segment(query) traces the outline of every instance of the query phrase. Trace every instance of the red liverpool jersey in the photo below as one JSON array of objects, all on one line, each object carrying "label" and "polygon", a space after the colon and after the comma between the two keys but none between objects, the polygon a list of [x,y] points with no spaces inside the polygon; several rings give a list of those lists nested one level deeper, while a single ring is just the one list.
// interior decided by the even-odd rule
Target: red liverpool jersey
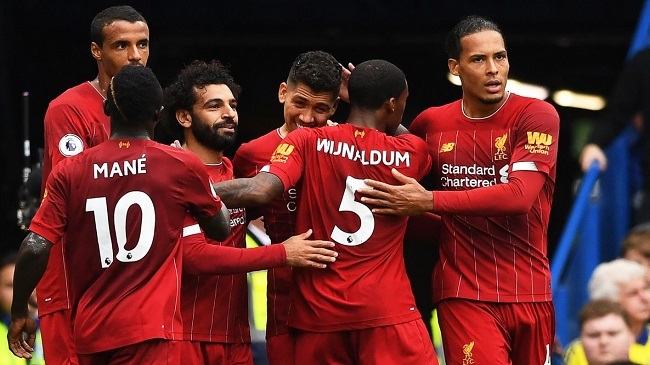
[{"label": "red liverpool jersey", "polygon": [[[547,231],[555,181],[559,130],[559,117],[554,108],[546,102],[511,94],[500,109],[487,118],[469,118],[463,114],[461,100],[439,107],[429,108],[420,114],[411,125],[411,132],[427,141],[433,161],[432,173],[436,184],[435,190],[462,191],[507,183],[509,174],[518,171],[538,171],[546,176],[546,181],[530,211],[526,214],[505,216],[480,216],[472,214],[472,206],[463,207],[467,214],[447,214],[443,211],[437,211],[434,198],[434,212],[441,214],[443,223],[440,246],[440,260],[433,273],[434,301],[454,297],[493,302],[539,302],[551,300],[551,281],[547,248]],[[494,201],[495,208],[500,202]]]},{"label": "red liverpool jersey", "polygon": [[[267,321],[266,336],[270,337],[288,332],[287,322],[290,305],[291,267],[281,267],[268,270],[267,275],[268,280],[267,289]],[[295,232],[296,207],[297,192],[294,186],[267,205],[256,210],[262,215],[266,232],[273,243],[280,243],[299,232]],[[264,135],[240,146],[235,155],[233,162],[235,176],[239,178],[251,177],[257,174],[262,168],[270,163],[270,159],[277,146],[283,141],[283,139],[278,128]]]},{"label": "red liverpool jersey", "polygon": [[[66,91],[49,103],[44,120],[44,153],[42,191],[53,167],[62,160],[75,155],[88,148],[93,147],[108,139],[110,126],[109,119],[104,113],[103,106],[104,98],[89,82],[85,82]],[[67,273],[63,258],[62,245],[52,248],[46,271],[37,288],[39,315],[44,315],[60,310],[70,308],[68,293]]]},{"label": "red liverpool jersey", "polygon": [[325,269],[294,269],[294,287],[289,325],[300,329],[317,332],[359,329],[400,323],[420,318],[406,273],[403,258],[403,239],[408,217],[373,214],[369,207],[359,202],[356,191],[364,185],[363,180],[368,178],[397,184],[390,170],[395,168],[406,175],[419,180],[429,171],[431,162],[426,145],[421,139],[411,135],[392,137],[376,130],[347,125],[312,129],[301,129],[290,134],[278,147],[273,155],[269,171],[281,179],[286,189],[298,184],[299,198],[296,230],[302,232],[312,227],[314,239],[331,240],[337,243],[338,259]]},{"label": "red liverpool jersey", "polygon": [[[184,328],[184,340],[229,343],[250,343],[250,333],[248,317],[248,297],[246,273],[227,275],[193,275],[184,270],[182,280],[182,313]],[[226,241],[220,242],[206,238],[192,217],[186,218],[182,241],[184,249],[188,248],[198,240],[209,244],[240,248],[245,248],[246,220],[245,210],[241,208],[230,208],[230,219],[231,233]],[[220,165],[206,165],[209,174],[214,183],[233,179],[232,161],[224,157]]]},{"label": "red liverpool jersey", "polygon": [[198,158],[190,153],[148,140],[134,139],[113,139],[106,142],[56,166],[48,180],[43,202],[29,229],[56,244],[62,244],[66,266],[76,268],[68,273],[76,349],[80,353],[92,353],[104,351],[156,338],[182,339],[182,325],[180,311],[181,252],[179,248],[183,220],[188,211],[199,218],[213,216],[220,208],[221,202],[214,194],[205,168]]}]

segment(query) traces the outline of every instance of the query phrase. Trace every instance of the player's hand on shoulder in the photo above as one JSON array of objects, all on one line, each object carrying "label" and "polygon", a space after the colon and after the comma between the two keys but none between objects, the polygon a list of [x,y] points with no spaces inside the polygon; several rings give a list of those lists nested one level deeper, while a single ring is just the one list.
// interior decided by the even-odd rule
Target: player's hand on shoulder
[{"label": "player's hand on shoulder", "polygon": [[307,240],[312,234],[312,230],[310,229],[304,233],[293,236],[283,242],[286,254],[287,266],[299,267],[325,268],[330,263],[334,262],[339,254],[333,250],[335,245],[333,242],[320,240]]}]

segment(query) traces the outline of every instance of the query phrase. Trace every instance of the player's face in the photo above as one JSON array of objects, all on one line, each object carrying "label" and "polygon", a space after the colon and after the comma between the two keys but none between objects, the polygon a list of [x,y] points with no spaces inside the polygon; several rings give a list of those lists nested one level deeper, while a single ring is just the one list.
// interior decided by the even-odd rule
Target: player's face
[{"label": "player's face", "polygon": [[109,78],[115,76],[124,65],[140,65],[145,66],[149,56],[149,28],[145,22],[139,21],[133,23],[123,20],[119,20],[107,25],[103,28],[104,42],[102,46],[92,43],[91,48],[92,55],[100,62],[100,71],[106,73]]},{"label": "player's face", "polygon": [[619,303],[628,314],[631,321],[637,323],[644,322],[650,319],[650,286],[646,278],[639,278],[623,284],[619,288]]},{"label": "player's face", "polygon": [[580,337],[589,364],[599,365],[621,360],[627,360],[629,355],[629,348],[633,341],[633,336],[629,328],[625,323],[621,316],[611,313],[603,317],[592,319],[584,322]]},{"label": "player's face", "polygon": [[301,127],[317,127],[325,125],[330,117],[335,113],[337,98],[326,92],[317,93],[307,86],[301,83],[294,85],[289,85],[283,82],[280,86],[278,96],[280,102],[284,104],[284,118],[289,132]]},{"label": "player's face", "polygon": [[221,152],[234,143],[238,126],[237,101],[229,87],[224,84],[213,84],[201,89],[195,89],[197,100],[192,109],[191,115],[192,121],[191,127],[192,133],[198,142],[205,146]]},{"label": "player's face", "polygon": [[475,33],[461,38],[461,45],[462,49],[458,60],[450,59],[448,65],[451,73],[460,77],[462,84],[464,102],[481,104],[486,105],[495,105],[494,109],[498,108],[504,100],[505,90],[509,69],[509,63],[502,35],[498,32],[489,30]]},{"label": "player's face", "polygon": [[0,310],[5,313],[10,313],[13,291],[13,284],[14,264],[7,264],[0,272]]}]

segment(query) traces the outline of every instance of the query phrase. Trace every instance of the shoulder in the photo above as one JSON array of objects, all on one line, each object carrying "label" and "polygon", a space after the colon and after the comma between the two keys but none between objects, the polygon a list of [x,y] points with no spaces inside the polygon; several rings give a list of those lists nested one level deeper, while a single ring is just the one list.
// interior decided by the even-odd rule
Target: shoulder
[{"label": "shoulder", "polygon": [[[149,141],[149,150],[160,156],[171,163],[177,163],[181,164],[188,165],[192,168],[195,168],[199,166],[203,166],[202,161],[193,153],[189,151],[177,148],[153,141]],[[168,169],[170,172],[174,170],[168,167]]]},{"label": "shoulder", "polygon": [[[87,81],[83,83],[75,86],[68,89],[62,93],[50,102],[49,106],[50,108],[64,106],[83,106],[90,98],[92,100],[94,96],[98,101],[101,97]],[[94,90],[95,95],[91,94]]]},{"label": "shoulder", "polygon": [[511,94],[510,99],[512,99],[507,102],[512,102],[510,107],[516,108],[520,108],[530,113],[542,113],[551,114],[557,116],[558,114],[556,109],[549,103],[543,100],[538,99],[534,98],[521,96],[516,94]]}]

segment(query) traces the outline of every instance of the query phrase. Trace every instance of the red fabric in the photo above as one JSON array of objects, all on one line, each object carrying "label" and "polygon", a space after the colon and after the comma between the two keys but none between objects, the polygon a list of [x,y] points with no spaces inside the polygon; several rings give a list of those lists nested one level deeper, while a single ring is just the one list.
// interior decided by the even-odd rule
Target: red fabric
[{"label": "red fabric", "polygon": [[357,200],[355,184],[360,186],[365,178],[397,183],[391,172],[393,167],[408,176],[420,179],[430,170],[430,159],[423,141],[412,135],[392,137],[374,130],[346,124],[330,127],[297,130],[288,135],[273,156],[269,171],[281,179],[285,187],[299,186],[299,198],[296,231],[303,232],[311,228],[315,239],[331,240],[337,243],[336,250],[340,256],[324,270],[293,268],[294,287],[300,290],[293,290],[289,325],[303,330],[323,332],[366,328],[400,323],[420,318],[405,270],[403,256],[403,239],[406,228],[407,217],[373,214],[369,208]]},{"label": "red fabric", "polygon": [[182,341],[182,364],[217,364],[240,365],[254,365],[250,344],[234,343],[235,344],[201,342],[193,341]]},{"label": "red fabric", "polygon": [[371,364],[394,365],[414,364],[423,365],[437,365],[438,361],[428,332],[421,319],[403,323],[359,330],[323,333],[315,332],[297,331],[295,347],[296,351],[295,364],[325,365],[336,364]]},{"label": "red fabric", "polygon": [[448,364],[492,364],[499,365],[522,364],[550,364],[550,354],[555,332],[555,314],[552,302],[526,303],[490,303],[459,299],[451,299],[440,302],[437,307],[439,324],[444,340],[443,344],[445,359]]},{"label": "red fabric", "polygon": [[500,109],[488,118],[469,118],[462,114],[461,100],[439,107],[429,108],[420,114],[411,125],[411,132],[426,140],[433,160],[432,179],[434,185],[434,212],[443,217],[440,244],[440,259],[433,273],[434,301],[457,297],[483,301],[510,302],[551,301],[551,295],[547,237],[550,212],[555,182],[559,127],[559,118],[554,108],[548,103],[535,99],[522,97],[511,93]]},{"label": "red fabric", "polygon": [[[291,267],[271,268],[267,273],[267,319],[266,334],[267,338],[277,335],[288,333],[288,317],[290,305]],[[297,194],[296,188],[292,188],[265,206],[252,210],[247,208],[247,214],[250,220],[262,214],[265,230],[272,242],[281,243],[295,234]],[[257,174],[262,168],[270,163],[270,159],[277,146],[283,141],[278,128],[256,139],[241,145],[237,151],[233,160],[234,172],[235,177],[251,177]],[[248,211],[252,211],[252,215],[248,215]]]},{"label": "red fabric", "polygon": [[78,365],[79,361],[76,354],[74,346],[74,341],[72,335],[72,326],[70,316],[72,310],[60,310],[41,316],[39,321],[45,361],[50,364],[71,365]]},{"label": "red fabric", "polygon": [[[68,156],[94,146],[108,139],[109,135],[109,119],[103,112],[103,98],[89,82],[85,82],[66,91],[50,102],[44,118],[44,147],[42,185],[41,196],[48,177],[53,167]],[[63,258],[63,246],[55,246],[51,250],[47,268],[37,287],[37,296],[40,316],[59,310],[70,308],[66,278],[67,274]],[[81,141],[82,145],[75,145],[75,141]],[[73,143],[68,145],[69,149],[66,149],[66,142]]]},{"label": "red fabric", "polygon": [[406,232],[404,238],[430,241],[434,244],[437,245],[440,238],[440,231],[442,227],[441,216],[427,212],[423,214],[409,217]]},{"label": "red fabric", "polygon": [[[175,339],[182,331],[178,298],[180,291],[181,255],[179,247],[183,219],[188,211],[200,218],[207,218],[217,214],[222,202],[214,196],[204,166],[194,154],[147,140],[115,140],[107,141],[57,165],[50,176],[42,204],[32,222],[30,230],[63,247],[66,266],[84,268],[69,273],[70,291],[75,343],[78,354],[100,352],[156,338]],[[59,242],[65,234],[66,241]]]},{"label": "red fabric", "polygon": [[[184,339],[194,341],[220,342],[231,343],[251,343],[248,315],[248,296],[246,272],[239,270],[237,274],[223,275],[192,275],[185,269],[182,276],[181,301]],[[192,245],[203,244],[221,246],[228,248],[245,249],[246,219],[245,209],[240,208],[229,208],[231,232],[227,239],[221,243],[207,238],[202,233],[190,234],[184,233],[182,241],[185,254]],[[209,175],[214,183],[233,179],[232,162],[224,157],[221,165],[206,165]],[[186,217],[184,231],[198,223],[191,217]],[[197,257],[190,255],[190,259]],[[203,257],[204,261],[209,257]]]},{"label": "red fabric", "polygon": [[240,248],[211,244],[205,244],[205,238],[200,235],[193,235],[183,240],[183,271],[191,275],[222,275],[244,273],[252,271],[262,270],[272,267],[280,267],[286,265],[286,253],[283,245],[278,245],[264,246],[252,248]]},{"label": "red fabric", "polygon": [[295,346],[295,341],[293,333],[289,333],[279,334],[268,337],[266,343],[266,352],[269,365],[274,365],[295,364],[294,356]]},{"label": "red fabric", "polygon": [[131,365],[154,364],[177,365],[186,364],[184,354],[182,351],[181,341],[154,340],[150,340],[113,350],[97,353],[79,355],[80,365]]},{"label": "red fabric", "polygon": [[515,171],[510,174],[508,183],[499,184],[481,189],[466,190],[460,193],[453,191],[433,191],[434,211],[444,212],[448,214],[453,214],[473,216],[500,216],[525,214],[530,211],[547,179],[546,175],[540,172],[522,171]]}]

